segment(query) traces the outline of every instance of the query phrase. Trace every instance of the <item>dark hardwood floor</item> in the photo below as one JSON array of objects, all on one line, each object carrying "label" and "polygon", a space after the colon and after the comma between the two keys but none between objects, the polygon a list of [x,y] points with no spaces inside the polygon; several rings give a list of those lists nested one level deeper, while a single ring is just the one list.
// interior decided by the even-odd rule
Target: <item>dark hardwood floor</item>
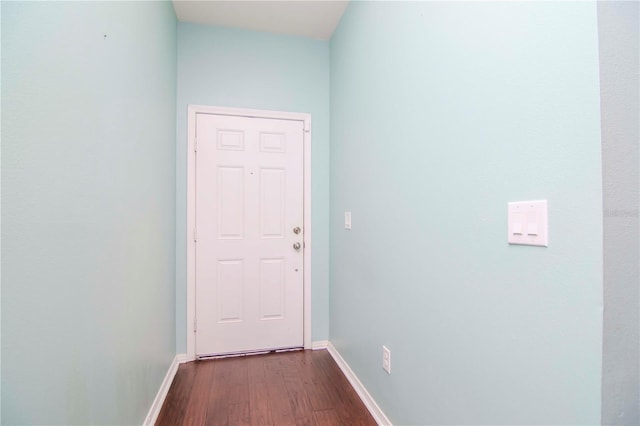
[{"label": "dark hardwood floor", "polygon": [[180,365],[155,425],[161,426],[192,425],[271,425],[275,426],[290,425],[377,425],[332,358],[326,350],[277,353],[192,362]]}]

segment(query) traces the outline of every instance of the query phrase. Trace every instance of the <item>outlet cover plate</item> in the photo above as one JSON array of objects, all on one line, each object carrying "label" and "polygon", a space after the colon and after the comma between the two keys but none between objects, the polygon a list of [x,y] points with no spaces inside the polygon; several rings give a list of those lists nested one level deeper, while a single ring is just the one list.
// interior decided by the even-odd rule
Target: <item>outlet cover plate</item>
[{"label": "outlet cover plate", "polygon": [[344,216],[344,228],[348,230],[352,229],[352,225],[351,212],[349,211],[345,211]]},{"label": "outlet cover plate", "polygon": [[390,359],[390,351],[387,347],[383,345],[383,369],[389,374],[391,374]]}]

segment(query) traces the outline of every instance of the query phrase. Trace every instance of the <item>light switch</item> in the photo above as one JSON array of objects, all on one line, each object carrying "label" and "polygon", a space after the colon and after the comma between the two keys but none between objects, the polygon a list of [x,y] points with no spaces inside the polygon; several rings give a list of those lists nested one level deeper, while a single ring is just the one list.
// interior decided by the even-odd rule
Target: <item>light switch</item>
[{"label": "light switch", "polygon": [[344,225],[345,229],[350,230],[351,228],[351,212],[345,212],[344,215]]},{"label": "light switch", "polygon": [[522,224],[520,223],[515,223],[513,224],[512,233],[515,234],[521,235],[522,233]]},{"label": "light switch", "polygon": [[512,202],[508,203],[508,243],[511,244],[541,246],[548,246],[548,231],[547,200],[537,200],[535,201]]}]

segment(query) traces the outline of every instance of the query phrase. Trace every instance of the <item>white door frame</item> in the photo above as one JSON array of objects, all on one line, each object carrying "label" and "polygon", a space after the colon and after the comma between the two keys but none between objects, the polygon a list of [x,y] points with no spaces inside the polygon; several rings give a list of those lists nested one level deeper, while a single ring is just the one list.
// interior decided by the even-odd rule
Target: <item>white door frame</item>
[{"label": "white door frame", "polygon": [[195,243],[194,239],[195,219],[195,142],[196,114],[201,113],[258,118],[278,119],[300,121],[304,122],[304,220],[303,225],[304,263],[303,337],[304,349],[311,349],[311,204],[311,115],[307,113],[295,113],[275,111],[193,105],[188,105],[188,144],[187,185],[187,319],[186,324],[187,334],[187,360],[195,360],[195,320],[196,316],[195,307]]}]

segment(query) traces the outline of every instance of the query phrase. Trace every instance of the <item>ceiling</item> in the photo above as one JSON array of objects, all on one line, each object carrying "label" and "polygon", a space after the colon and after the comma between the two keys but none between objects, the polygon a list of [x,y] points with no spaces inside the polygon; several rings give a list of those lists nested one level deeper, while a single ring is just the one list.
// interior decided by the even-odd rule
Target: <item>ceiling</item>
[{"label": "ceiling", "polygon": [[308,37],[327,41],[332,35],[348,3],[348,0],[297,0],[282,1],[260,0],[173,0],[173,6],[179,21],[229,27]]}]

